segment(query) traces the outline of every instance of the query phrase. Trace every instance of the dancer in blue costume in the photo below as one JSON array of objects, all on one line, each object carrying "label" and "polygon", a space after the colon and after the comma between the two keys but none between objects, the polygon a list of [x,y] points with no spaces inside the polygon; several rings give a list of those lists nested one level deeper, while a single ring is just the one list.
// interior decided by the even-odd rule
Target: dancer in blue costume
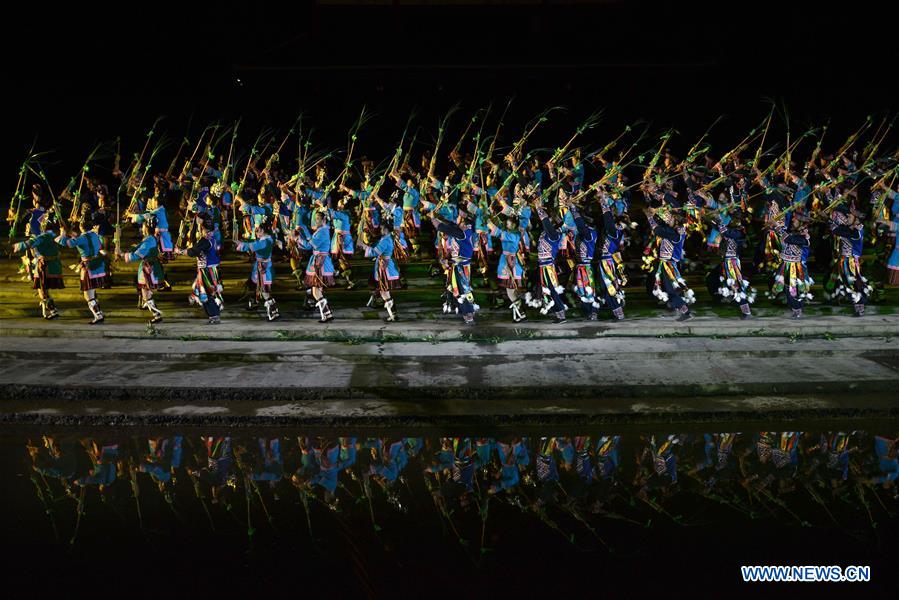
[{"label": "dancer in blue costume", "polygon": [[190,304],[202,306],[207,314],[209,324],[219,324],[221,309],[224,304],[221,298],[221,294],[223,290],[218,271],[220,260],[215,239],[215,230],[212,218],[208,215],[203,215],[199,218],[201,222],[199,239],[189,248],[185,249],[176,248],[176,253],[180,255],[186,255],[196,259],[197,274],[194,280],[192,292],[189,298]]},{"label": "dancer in blue costume", "polygon": [[60,227],[60,235],[55,239],[60,246],[77,249],[80,257],[80,272],[81,289],[93,318],[91,324],[103,323],[105,317],[99,306],[96,296],[97,289],[109,286],[109,277],[105,260],[106,250],[103,246],[102,240],[96,230],[98,226],[91,230],[81,230],[82,225],[74,224],[81,234],[70,236],[64,227]]},{"label": "dancer in blue costume", "polygon": [[235,245],[237,251],[242,252],[249,251],[255,253],[255,263],[246,284],[249,290],[255,294],[248,302],[248,309],[253,310],[257,307],[259,302],[263,300],[268,321],[273,321],[279,318],[280,314],[276,306],[276,302],[271,293],[274,274],[272,263],[272,254],[274,246],[274,241],[271,236],[271,228],[269,224],[263,221],[255,226],[254,233],[255,240],[250,242],[236,241]]},{"label": "dancer in blue costume", "polygon": [[29,276],[32,282],[32,288],[36,290],[40,299],[41,312],[44,319],[51,320],[57,318],[59,313],[54,303],[50,290],[64,288],[61,262],[59,256],[59,246],[55,240],[57,236],[53,231],[56,226],[55,214],[51,212],[44,212],[39,219],[39,230],[24,241],[13,245],[12,252],[22,252],[31,251],[31,257],[26,256],[22,258],[27,262]]},{"label": "dancer in blue costume", "polygon": [[398,319],[394,310],[394,301],[391,295],[391,290],[400,288],[400,273],[393,259],[395,245],[389,218],[383,218],[381,224],[380,231],[381,237],[373,247],[364,243],[360,244],[364,251],[366,258],[374,259],[373,275],[370,279],[373,295],[377,292],[384,301],[384,307],[388,314],[386,321],[392,322]]},{"label": "dancer in blue costume", "polygon": [[133,251],[124,253],[117,253],[117,258],[123,258],[126,263],[139,261],[136,277],[136,286],[141,296],[142,303],[141,308],[146,308],[152,315],[150,323],[157,323],[162,321],[162,313],[157,307],[153,298],[153,292],[161,286],[165,279],[165,275],[159,259],[159,251],[158,242],[154,232],[156,224],[155,219],[151,217],[143,221],[142,233],[145,237],[142,241]]},{"label": "dancer in blue costume", "polygon": [[331,232],[327,210],[318,209],[312,214],[311,223],[312,236],[309,240],[312,253],[307,264],[304,281],[306,286],[312,290],[312,294],[320,313],[320,322],[325,323],[333,320],[333,315],[323,291],[327,288],[333,287],[335,283],[333,263],[331,257]]}]

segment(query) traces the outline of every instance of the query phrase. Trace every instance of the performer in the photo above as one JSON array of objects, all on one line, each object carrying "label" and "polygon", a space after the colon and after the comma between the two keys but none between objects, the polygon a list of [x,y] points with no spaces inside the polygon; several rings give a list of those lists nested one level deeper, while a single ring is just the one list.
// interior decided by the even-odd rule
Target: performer
[{"label": "performer", "polygon": [[[108,205],[108,190],[107,185],[96,185],[95,191],[96,197],[96,205],[90,208],[90,215],[92,220],[98,227],[97,231],[103,243],[103,248],[110,248],[112,244],[115,232],[115,226],[110,223],[110,208]],[[108,253],[105,257],[106,263],[106,268],[109,275],[111,285],[113,271]],[[89,208],[88,203],[84,207]]]},{"label": "performer", "polygon": [[763,216],[765,220],[764,229],[765,234],[756,250],[756,271],[770,273],[775,271],[779,263],[778,254],[782,251],[783,241],[780,234],[786,229],[790,229],[792,213],[788,208],[791,204],[784,194],[790,191],[785,185],[781,187],[771,187],[766,177],[759,177],[757,181],[764,191],[765,206]]},{"label": "performer", "polygon": [[878,222],[889,232],[888,238],[892,244],[892,250],[887,263],[888,277],[888,284],[894,286],[899,285],[899,244],[897,244],[897,232],[899,232],[899,192],[892,190],[884,185],[881,194],[891,201],[891,206],[889,212],[892,215],[890,220],[882,219]]},{"label": "performer", "polygon": [[564,288],[559,282],[555,262],[559,247],[564,238],[563,234],[552,221],[547,212],[545,211],[541,200],[539,198],[533,203],[543,228],[537,243],[539,279],[537,283],[537,290],[543,300],[533,300],[532,306],[542,306],[540,312],[545,315],[552,311],[554,316],[553,324],[561,324],[566,322],[565,311],[567,307],[562,300],[562,295]]},{"label": "performer", "polygon": [[480,205],[470,201],[467,202],[467,210],[475,215],[474,231],[476,236],[474,250],[474,254],[477,260],[478,270],[481,276],[492,289],[497,287],[494,279],[488,275],[488,272],[496,261],[494,257],[496,253],[494,252],[493,243],[488,220],[489,214],[486,203]]},{"label": "performer", "polygon": [[352,279],[352,270],[348,257],[352,257],[354,253],[354,242],[351,230],[350,216],[346,209],[349,196],[344,196],[338,201],[337,209],[329,209],[330,215],[334,228],[331,245],[331,255],[336,262],[340,275],[347,281],[346,290],[353,290],[357,285]]},{"label": "performer", "polygon": [[81,230],[81,224],[75,224],[76,230],[80,235],[69,236],[64,227],[60,225],[60,234],[55,240],[60,246],[77,249],[80,257],[80,275],[81,289],[93,318],[91,324],[102,323],[105,318],[96,298],[96,289],[106,287],[108,283],[108,274],[105,261],[106,250],[102,245],[102,241],[96,230]]},{"label": "performer", "polygon": [[274,246],[274,242],[271,236],[271,226],[264,221],[255,225],[253,234],[255,239],[251,242],[235,241],[236,250],[240,252],[249,251],[255,254],[255,263],[249,277],[246,282],[247,289],[253,293],[253,297],[248,300],[248,310],[256,310],[260,301],[264,301],[267,320],[271,322],[280,317],[276,302],[271,293],[274,271],[271,258]]},{"label": "performer", "polygon": [[[203,217],[208,216],[211,218],[213,227],[213,242],[217,251],[221,251],[223,237],[221,232],[223,225],[223,211],[221,204],[225,195],[227,194],[225,186],[222,182],[217,182],[208,188],[208,192],[200,198],[196,204],[194,211],[199,218],[195,224],[200,224]],[[196,237],[201,238],[202,234]]]},{"label": "performer", "polygon": [[742,247],[746,244],[747,238],[742,222],[742,212],[737,208],[735,212],[727,221],[719,220],[717,230],[720,236],[723,259],[718,269],[712,271],[713,275],[717,271],[717,289],[709,291],[725,300],[730,300],[740,308],[742,320],[752,317],[750,305],[755,301],[756,295],[755,289],[750,287],[749,281],[743,278],[739,252]]},{"label": "performer", "polygon": [[30,249],[33,258],[28,259],[27,255],[23,260],[28,260],[28,271],[32,282],[32,289],[37,290],[40,301],[41,313],[43,318],[50,320],[58,318],[59,313],[49,290],[65,288],[62,273],[62,266],[59,256],[59,246],[56,242],[56,235],[53,230],[56,225],[56,220],[53,212],[44,212],[39,219],[39,232],[33,234],[26,240],[13,245],[13,252],[26,252]]},{"label": "performer", "polygon": [[218,273],[220,262],[217,246],[215,240],[215,226],[211,215],[205,214],[200,217],[200,235],[196,242],[191,247],[184,249],[176,248],[176,254],[189,256],[196,259],[197,272],[193,285],[192,292],[188,299],[190,304],[202,306],[207,314],[209,324],[219,324],[221,309],[224,305],[221,296],[223,290]]},{"label": "performer", "polygon": [[826,289],[831,299],[838,302],[843,298],[851,298],[855,316],[860,317],[864,315],[868,297],[872,290],[861,270],[861,258],[864,240],[864,228],[862,223],[850,209],[846,203],[837,206],[831,215],[830,230],[837,244],[838,256],[834,257],[833,270]]},{"label": "performer", "polygon": [[795,229],[787,236],[785,227],[782,228],[781,235],[783,242],[783,246],[779,255],[780,263],[775,271],[771,293],[773,298],[783,294],[788,305],[792,311],[792,318],[797,319],[801,318],[804,300],[812,298],[811,287],[814,282],[809,275],[805,261],[809,251],[809,235],[807,227],[797,218],[793,223]]},{"label": "performer", "polygon": [[157,188],[152,196],[147,200],[146,211],[135,214],[125,214],[126,218],[130,218],[132,223],[139,224],[147,221],[151,219],[154,224],[154,228],[151,233],[157,238],[157,245],[159,253],[159,260],[165,262],[174,256],[174,249],[165,207],[160,200],[163,197],[164,191]]},{"label": "performer", "polygon": [[390,175],[395,182],[398,188],[404,192],[402,200],[403,221],[402,226],[402,231],[406,240],[411,246],[413,255],[417,257],[420,256],[420,248],[417,238],[420,228],[420,215],[419,211],[420,199],[420,191],[414,187],[414,182],[411,177],[407,180],[402,179],[400,172],[394,171]]},{"label": "performer", "polygon": [[470,219],[466,213],[460,211],[458,223],[452,223],[438,214],[432,215],[432,222],[434,229],[446,235],[449,243],[451,267],[447,275],[446,289],[463,318],[463,322],[468,325],[473,325],[475,321],[475,314],[479,307],[474,301],[473,290],[471,284],[471,261],[476,237]]},{"label": "performer", "polygon": [[[409,244],[403,230],[404,217],[405,213],[399,198],[399,191],[395,190],[386,203],[376,194],[369,198],[381,209],[383,214],[376,220],[380,223],[387,221],[386,225],[391,229],[394,244],[393,257],[396,264],[401,265],[409,260]],[[373,231],[369,239],[368,244],[380,234],[380,224]],[[402,270],[400,270],[400,287],[404,289],[406,285]],[[367,305],[370,307],[375,301],[376,296],[371,296]]]},{"label": "performer", "polygon": [[313,296],[316,302],[315,307],[319,309],[321,324],[333,320],[333,315],[323,291],[327,288],[333,287],[335,281],[333,263],[330,255],[331,243],[330,227],[328,221],[328,212],[317,209],[312,216],[312,229],[314,233],[309,241],[312,247],[312,254],[307,265],[305,273],[305,285],[312,290]]},{"label": "performer", "polygon": [[576,249],[577,263],[575,269],[575,291],[581,302],[581,309],[585,319],[592,321],[597,320],[597,310],[600,306],[595,297],[595,281],[593,269],[593,262],[597,237],[597,231],[579,211],[575,206],[570,206],[567,211],[566,215],[570,215],[574,222],[577,230]]},{"label": "performer", "polygon": [[613,318],[620,321],[624,319],[624,309],[626,279],[624,273],[624,266],[620,256],[624,240],[623,228],[617,224],[612,212],[613,199],[601,190],[600,201],[603,222],[601,255],[598,260],[596,271],[600,285],[597,289],[604,306],[611,310]]},{"label": "performer", "polygon": [[[41,225],[41,219],[48,210],[48,202],[45,197],[43,187],[40,183],[34,183],[31,188],[32,198],[32,208],[28,209],[28,214],[25,231],[26,236],[38,235],[42,232]],[[13,210],[11,205],[10,210]]]},{"label": "performer", "polygon": [[[653,295],[679,314],[677,320],[681,322],[690,320],[694,316],[688,306],[695,301],[694,293],[686,284],[678,269],[678,264],[683,256],[683,244],[687,233],[682,224],[677,222],[673,211],[668,206],[663,206],[658,209],[647,208],[646,213],[650,228],[659,245],[659,262],[655,272],[655,280]],[[655,219],[657,213],[662,223]]]},{"label": "performer", "polygon": [[524,309],[524,298],[522,294],[526,289],[523,281],[524,273],[524,267],[519,254],[522,235],[520,231],[518,218],[513,213],[505,216],[505,227],[501,228],[492,220],[487,222],[491,236],[499,239],[502,247],[502,256],[498,262],[496,272],[500,287],[506,289],[514,322],[520,322],[526,320],[526,313]]},{"label": "performer", "polygon": [[291,271],[296,280],[296,290],[305,290],[305,307],[311,310],[315,304],[312,292],[312,288],[305,285],[305,267],[312,252],[312,233],[309,228],[311,221],[311,211],[304,201],[304,197],[292,192],[285,184],[281,184],[281,206],[287,207],[290,213],[289,226],[286,231],[290,232],[286,237],[290,259]]},{"label": "performer", "polygon": [[154,234],[156,223],[154,218],[151,217],[143,220],[142,232],[145,237],[141,243],[132,252],[116,253],[116,258],[124,258],[125,262],[132,262],[139,261],[136,277],[136,287],[141,296],[142,302],[141,308],[145,308],[153,314],[150,323],[157,323],[163,320],[162,312],[156,306],[152,297],[155,290],[159,288],[161,284],[165,279],[165,275],[159,259],[159,252],[157,239]]},{"label": "performer", "polygon": [[370,246],[364,243],[360,244],[364,250],[366,258],[374,258],[374,268],[370,282],[373,290],[372,295],[377,291],[384,302],[384,307],[388,315],[386,320],[391,323],[397,319],[394,309],[394,301],[391,296],[391,290],[400,287],[400,274],[393,259],[394,247],[394,241],[389,223],[390,219],[386,217],[382,219],[380,231],[381,237],[375,246]]}]

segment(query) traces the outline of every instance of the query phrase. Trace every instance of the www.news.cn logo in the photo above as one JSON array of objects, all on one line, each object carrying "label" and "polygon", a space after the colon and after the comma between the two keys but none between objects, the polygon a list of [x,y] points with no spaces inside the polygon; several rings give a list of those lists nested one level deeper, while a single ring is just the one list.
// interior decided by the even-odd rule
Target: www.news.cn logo
[{"label": "www.news.cn logo", "polygon": [[870,582],[870,566],[848,566],[844,568],[837,566],[741,566],[741,574],[744,582]]}]

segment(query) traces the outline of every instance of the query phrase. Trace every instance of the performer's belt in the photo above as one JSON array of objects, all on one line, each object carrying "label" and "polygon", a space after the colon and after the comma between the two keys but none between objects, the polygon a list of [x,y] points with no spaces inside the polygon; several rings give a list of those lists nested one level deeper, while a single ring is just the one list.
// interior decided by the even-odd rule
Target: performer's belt
[{"label": "performer's belt", "polygon": [[156,232],[159,233],[166,232],[170,231],[166,228],[156,228]]}]

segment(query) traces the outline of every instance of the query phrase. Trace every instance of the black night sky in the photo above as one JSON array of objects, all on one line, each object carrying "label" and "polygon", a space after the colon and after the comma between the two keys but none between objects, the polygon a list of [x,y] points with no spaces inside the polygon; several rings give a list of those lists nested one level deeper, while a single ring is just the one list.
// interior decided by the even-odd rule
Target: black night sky
[{"label": "black night sky", "polygon": [[9,25],[2,54],[7,58],[7,149],[18,157],[39,133],[39,145],[81,157],[94,140],[121,138],[138,142],[156,115],[167,115],[163,127],[180,139],[192,113],[194,129],[213,119],[244,117],[245,131],[264,125],[286,129],[301,109],[315,124],[319,141],[340,143],[363,103],[380,116],[369,127],[362,151],[375,155],[388,152],[413,105],[419,107],[420,125],[428,130],[456,100],[468,111],[515,96],[506,124],[514,130],[548,105],[567,105],[570,110],[555,121],[560,130],[547,143],[552,144],[594,109],[605,106],[607,117],[597,136],[614,135],[626,123],[643,116],[659,127],[674,126],[688,138],[701,132],[719,114],[729,115],[718,135],[738,136],[754,125],[766,111],[765,97],[784,99],[799,124],[818,124],[833,115],[833,132],[854,129],[869,113],[896,109],[895,35],[884,4],[859,2],[835,8],[819,3],[793,2],[702,3],[627,1],[435,2],[361,2],[326,0],[310,3],[223,2],[219,3],[99,3],[87,6],[30,4]]}]

